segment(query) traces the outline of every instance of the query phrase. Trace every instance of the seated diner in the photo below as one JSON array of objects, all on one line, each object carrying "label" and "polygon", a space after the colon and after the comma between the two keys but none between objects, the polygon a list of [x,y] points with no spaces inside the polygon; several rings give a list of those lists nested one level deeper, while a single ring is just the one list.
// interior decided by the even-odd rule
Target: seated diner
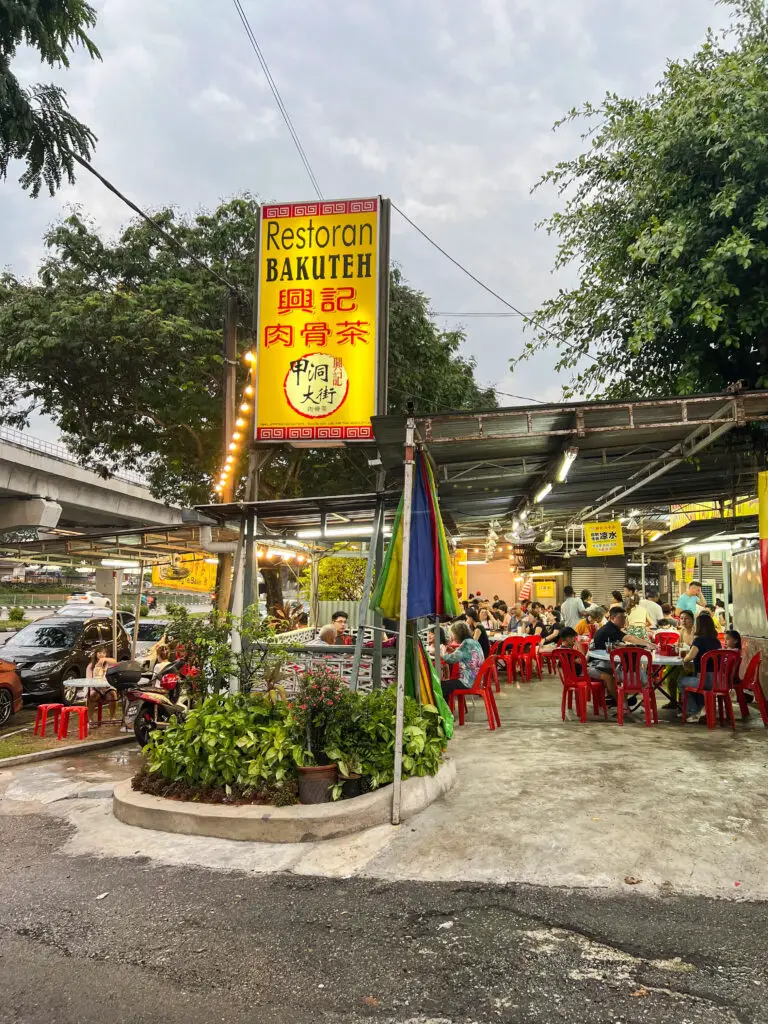
[{"label": "seated diner", "polygon": [[[704,698],[701,693],[693,692],[699,685],[702,655],[709,652],[722,649],[716,624],[710,614],[699,614],[696,620],[695,634],[691,648],[685,655],[683,662],[684,675],[679,681],[681,700],[686,700],[686,723],[694,723],[701,720],[704,706]],[[708,673],[703,687],[708,690],[713,686],[712,674]]]},{"label": "seated diner", "polygon": [[[596,631],[592,644],[592,650],[610,651],[616,646],[640,646],[650,650],[654,646],[649,640],[628,634],[625,630],[626,614],[623,607],[616,605],[610,609],[608,622]],[[615,706],[617,697],[616,682],[609,662],[591,658],[587,661],[590,678],[603,682]],[[627,705],[631,711],[637,703],[637,695],[631,695],[627,700]]]},{"label": "seated diner", "polygon": [[441,683],[443,694],[446,700],[454,690],[472,688],[476,677],[485,659],[480,644],[472,637],[469,625],[465,621],[460,620],[453,623],[451,630],[452,638],[457,645],[455,649],[446,653],[444,660],[447,665],[458,664],[459,668],[459,678],[447,680]]}]

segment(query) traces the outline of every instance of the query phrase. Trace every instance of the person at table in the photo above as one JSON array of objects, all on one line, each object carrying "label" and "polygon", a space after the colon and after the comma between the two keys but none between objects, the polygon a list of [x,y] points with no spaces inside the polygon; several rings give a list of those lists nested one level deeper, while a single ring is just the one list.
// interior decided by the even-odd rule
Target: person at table
[{"label": "person at table", "polygon": [[334,625],[330,624],[323,627],[319,632],[318,637],[318,641],[323,644],[330,645],[335,645],[343,643]]},{"label": "person at table", "polygon": [[665,616],[662,607],[658,602],[659,594],[654,591],[647,591],[645,598],[640,599],[640,605],[645,609],[651,624],[651,629],[656,629],[660,620]]},{"label": "person at table", "polygon": [[476,677],[485,659],[481,646],[472,636],[470,627],[466,622],[459,620],[454,623],[451,628],[452,638],[457,645],[455,649],[446,653],[444,660],[447,665],[458,664],[459,668],[459,674],[458,679],[450,679],[441,682],[443,694],[446,701],[452,691],[472,688]]},{"label": "person at table", "polygon": [[[683,662],[684,674],[679,682],[681,698],[686,701],[686,721],[690,723],[698,722],[702,717],[704,705],[704,695],[693,691],[699,686],[701,667],[701,659],[704,654],[722,649],[716,625],[711,615],[701,613],[696,620],[695,633],[692,646],[685,656]],[[704,690],[711,690],[713,685],[712,673],[707,673],[704,684]]]},{"label": "person at table", "polygon": [[583,619],[575,626],[575,631],[578,636],[587,636],[592,637],[596,632],[605,622],[605,609],[601,606],[597,606],[593,605]]},{"label": "person at table", "polygon": [[481,608],[479,615],[480,621],[487,632],[495,632],[499,627],[499,623],[488,608]]},{"label": "person at table", "polygon": [[[577,646],[578,635],[575,629],[563,626],[560,630],[557,639],[553,640],[548,640],[547,644],[542,644],[539,649],[542,654],[550,653],[559,647],[574,648]],[[581,674],[582,668],[581,663],[576,664],[577,675]]]},{"label": "person at table", "polygon": [[564,598],[560,610],[561,620],[564,626],[575,629],[576,626],[586,613],[586,607],[580,598],[575,595],[574,587],[568,585],[564,587]]},{"label": "person at table", "polygon": [[622,602],[628,614],[632,606],[632,600],[636,594],[636,588],[634,585],[626,584],[624,585],[622,595]]},{"label": "person at table", "polygon": [[609,609],[614,606],[619,605],[623,607],[624,603],[624,597],[621,590],[612,590],[610,596]]},{"label": "person at table", "polygon": [[[623,608],[619,606],[615,606],[610,609],[608,621],[595,633],[592,642],[592,649],[606,651],[609,644],[613,645],[640,646],[648,649],[653,645],[646,639],[630,635],[625,632],[626,614]],[[615,704],[617,697],[616,684],[610,664],[598,659],[589,659],[588,668],[590,677],[604,683],[608,692]],[[626,701],[632,711],[638,700],[637,695],[631,695]]]},{"label": "person at table", "polygon": [[542,636],[545,626],[542,616],[542,607],[536,603],[534,603],[529,606],[528,614],[524,618],[524,629],[527,636]]},{"label": "person at table", "polygon": [[[116,660],[109,655],[108,647],[100,647],[94,650],[86,670],[86,678],[96,681],[104,681],[106,677],[106,672],[108,668],[117,664]],[[114,722],[118,697],[117,691],[110,687],[103,690],[89,690],[87,701],[90,723],[95,724],[95,710],[100,704],[109,703],[110,722]]]},{"label": "person at table", "polygon": [[490,653],[490,641],[485,627],[480,618],[480,613],[471,609],[465,616],[465,621],[469,628],[471,637],[480,645],[484,658],[488,657]]},{"label": "person at table", "polygon": [[[448,642],[447,635],[442,627],[439,627],[439,638],[441,658],[444,658]],[[428,652],[434,657],[435,648],[436,630],[435,628],[431,628],[428,633]]]},{"label": "person at table", "polygon": [[627,632],[634,636],[647,639],[648,631],[652,624],[649,616],[638,595],[635,593],[629,600],[629,606],[626,617],[627,625]]},{"label": "person at table", "polygon": [[689,583],[686,592],[680,595],[676,603],[676,611],[679,613],[683,611],[689,611],[695,618],[700,611],[707,606],[701,590],[701,586],[699,582],[694,580]]},{"label": "person at table", "polygon": [[672,605],[666,603],[662,605],[662,618],[657,621],[657,629],[678,631],[678,624],[676,619],[674,616],[674,609]]},{"label": "person at table", "polygon": [[523,622],[523,617],[521,608],[517,605],[513,605],[505,615],[502,623],[502,627],[505,632],[514,633],[519,629]]},{"label": "person at table", "polygon": [[336,633],[336,638],[335,643],[340,645],[344,643],[344,635],[347,631],[348,617],[346,612],[340,610],[333,613],[330,624]]},{"label": "person at table", "polygon": [[557,644],[565,628],[571,628],[565,626],[561,620],[560,614],[556,612],[546,612],[543,618],[544,627],[541,634],[542,639],[541,644]]}]

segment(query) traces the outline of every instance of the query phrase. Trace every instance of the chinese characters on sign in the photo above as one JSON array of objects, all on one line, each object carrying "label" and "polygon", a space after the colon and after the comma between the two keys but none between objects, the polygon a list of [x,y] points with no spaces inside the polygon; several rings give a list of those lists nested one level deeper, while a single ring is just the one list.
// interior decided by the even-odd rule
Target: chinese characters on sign
[{"label": "chinese characters on sign", "polygon": [[585,524],[585,540],[588,557],[623,555],[624,550],[622,524],[619,520],[609,522]]},{"label": "chinese characters on sign", "polygon": [[267,206],[262,208],[259,267],[258,388],[256,435],[259,440],[366,440],[373,436],[370,421],[376,410],[380,326],[378,306],[380,267],[388,274],[388,254],[381,252],[381,199],[370,199]]}]

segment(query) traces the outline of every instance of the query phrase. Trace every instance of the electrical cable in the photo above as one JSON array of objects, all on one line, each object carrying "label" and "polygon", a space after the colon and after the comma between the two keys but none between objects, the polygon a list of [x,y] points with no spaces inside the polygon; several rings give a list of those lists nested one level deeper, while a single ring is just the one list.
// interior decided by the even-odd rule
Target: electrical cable
[{"label": "electrical cable", "polygon": [[282,116],[319,200],[323,200],[323,195],[304,149],[263,54],[243,8],[240,0],[232,0],[236,9],[252,47],[255,53],[280,112]]},{"label": "electrical cable", "polygon": [[[410,226],[469,278],[513,312],[557,341],[572,349],[577,348],[574,344],[552,331],[539,321],[523,312],[485,283],[453,257],[402,211],[395,202],[391,200],[391,205]],[[584,351],[580,355],[598,362],[597,358]]]},{"label": "electrical cable", "polygon": [[[103,185],[156,230],[171,246],[227,288],[231,292],[244,297],[237,286],[225,279],[198,257],[190,252],[162,226],[122,193],[107,179],[102,175],[87,161],[74,152],[70,151],[70,155],[84,168],[100,181]],[[251,301],[246,298],[247,302]]]}]

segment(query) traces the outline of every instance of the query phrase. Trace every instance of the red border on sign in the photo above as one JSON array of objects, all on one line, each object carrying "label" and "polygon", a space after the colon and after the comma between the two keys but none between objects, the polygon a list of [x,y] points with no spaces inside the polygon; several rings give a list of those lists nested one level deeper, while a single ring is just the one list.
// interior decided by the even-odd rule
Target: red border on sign
[{"label": "red border on sign", "polygon": [[371,426],[322,426],[260,427],[257,432],[257,440],[266,441],[299,441],[316,440],[365,441],[375,439]]},{"label": "red border on sign", "polygon": [[278,204],[266,205],[262,207],[262,217],[267,220],[309,216],[333,216],[358,213],[374,213],[378,211],[379,199],[375,198],[335,201],[321,201],[287,204]]},{"label": "red border on sign", "polygon": [[[343,405],[348,397],[349,387],[349,376],[344,369],[346,379],[346,385],[344,394],[338,406],[329,412],[318,416],[312,416],[294,406],[291,401],[287,387],[288,379],[292,370],[292,366],[290,366],[283,385],[285,397],[288,404],[294,412],[306,419],[313,420],[320,420],[336,414]],[[314,352],[301,357],[302,358],[309,358],[316,355],[327,357],[328,353]]]}]

